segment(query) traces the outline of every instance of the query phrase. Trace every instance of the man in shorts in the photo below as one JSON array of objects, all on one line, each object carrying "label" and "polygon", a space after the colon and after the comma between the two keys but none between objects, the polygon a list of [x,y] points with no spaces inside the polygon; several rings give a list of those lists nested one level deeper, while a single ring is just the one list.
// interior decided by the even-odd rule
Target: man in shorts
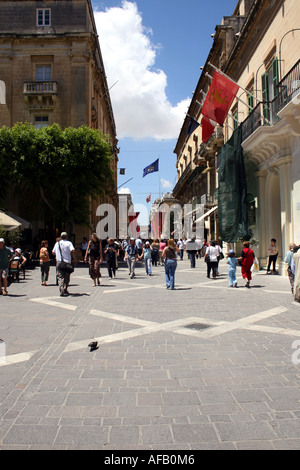
[{"label": "man in shorts", "polygon": [[[61,240],[57,241],[53,249],[52,253],[55,255],[56,259],[57,268],[62,260],[66,262],[71,264],[73,260],[73,265],[76,266],[77,262],[76,254],[75,249],[71,241],[67,240],[68,236],[66,232],[61,232]],[[58,269],[57,270],[57,275],[59,284],[59,288],[60,296],[63,297],[69,295],[68,288],[70,281],[70,273],[62,272]]]},{"label": "man in shorts", "polygon": [[[0,295],[8,295],[7,286],[8,271],[9,265],[10,260],[13,255],[13,253],[5,246],[5,242],[3,238],[0,238]],[[4,291],[2,291],[2,286],[1,282],[3,281]]]}]

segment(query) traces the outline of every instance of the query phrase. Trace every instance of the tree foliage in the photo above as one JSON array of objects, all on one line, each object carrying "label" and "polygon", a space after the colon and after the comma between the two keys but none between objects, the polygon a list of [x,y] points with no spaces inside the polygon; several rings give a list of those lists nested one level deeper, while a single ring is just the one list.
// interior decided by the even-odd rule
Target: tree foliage
[{"label": "tree foliage", "polygon": [[[47,210],[58,223],[68,223],[87,224],[89,217],[88,196],[95,197],[112,187],[113,176],[111,167],[112,157],[111,147],[108,136],[103,135],[99,130],[94,130],[86,126],[75,128],[70,127],[63,130],[58,124],[39,129],[28,123],[17,123],[11,128],[3,127],[0,131],[0,176],[2,180],[29,189],[38,188],[42,203]],[[1,199],[5,198],[4,190],[5,184],[0,194]]]}]

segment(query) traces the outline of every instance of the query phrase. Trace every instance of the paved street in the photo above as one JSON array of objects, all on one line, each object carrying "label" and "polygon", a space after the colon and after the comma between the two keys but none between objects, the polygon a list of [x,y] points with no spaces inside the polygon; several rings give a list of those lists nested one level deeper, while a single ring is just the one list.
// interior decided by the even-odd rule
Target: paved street
[{"label": "paved street", "polygon": [[[260,272],[254,276],[251,289],[244,288],[238,267],[238,288],[228,288],[226,261],[220,262],[220,276],[215,280],[206,278],[206,266],[202,259],[196,261],[196,269],[190,269],[186,258],[177,265],[175,291],[165,290],[163,267],[156,267],[151,278],[145,275],[143,265],[139,265],[135,279],[129,279],[127,268],[119,267],[116,279],[108,280],[106,266],[102,266],[101,287],[93,287],[86,266],[80,265],[73,273],[69,297],[60,298],[55,283],[55,268],[51,266],[49,287],[41,287],[39,268],[27,272],[27,278],[9,286],[9,297],[0,297],[0,331],[2,354],[0,361],[1,402],[0,407],[0,449],[83,449],[128,450],[137,449],[160,450],[235,449],[300,449],[300,353],[300,304],[293,302],[288,279]],[[97,340],[99,348],[91,353],[88,343]]]}]

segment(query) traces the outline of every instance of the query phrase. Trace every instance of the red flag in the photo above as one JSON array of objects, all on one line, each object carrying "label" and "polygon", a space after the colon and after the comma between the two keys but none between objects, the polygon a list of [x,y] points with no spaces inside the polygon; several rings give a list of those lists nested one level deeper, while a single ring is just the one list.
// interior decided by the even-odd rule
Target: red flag
[{"label": "red flag", "polygon": [[153,234],[155,238],[160,238],[160,237],[162,233],[165,216],[165,213],[159,211],[155,213],[152,222],[152,226]]},{"label": "red flag", "polygon": [[208,118],[222,125],[224,122],[230,108],[239,88],[239,86],[215,70],[211,85],[204,103],[202,110],[202,114]]},{"label": "red flag", "polygon": [[150,195],[146,197],[146,201],[148,204],[151,200],[151,193]]},{"label": "red flag", "polygon": [[202,127],[202,141],[205,143],[207,143],[211,135],[213,134],[215,127],[211,122],[206,116],[203,116],[201,123]]}]

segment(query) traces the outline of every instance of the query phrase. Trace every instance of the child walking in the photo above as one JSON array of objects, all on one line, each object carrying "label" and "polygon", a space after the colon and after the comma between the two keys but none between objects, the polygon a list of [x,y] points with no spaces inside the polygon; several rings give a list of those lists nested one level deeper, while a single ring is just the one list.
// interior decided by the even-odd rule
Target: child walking
[{"label": "child walking", "polygon": [[227,260],[228,267],[229,287],[237,287],[236,272],[236,268],[238,261],[233,250],[229,250]]},{"label": "child walking", "polygon": [[151,264],[152,246],[151,246],[149,241],[146,241],[145,245],[143,249],[143,254],[145,262],[145,265],[146,275],[152,276]]}]

